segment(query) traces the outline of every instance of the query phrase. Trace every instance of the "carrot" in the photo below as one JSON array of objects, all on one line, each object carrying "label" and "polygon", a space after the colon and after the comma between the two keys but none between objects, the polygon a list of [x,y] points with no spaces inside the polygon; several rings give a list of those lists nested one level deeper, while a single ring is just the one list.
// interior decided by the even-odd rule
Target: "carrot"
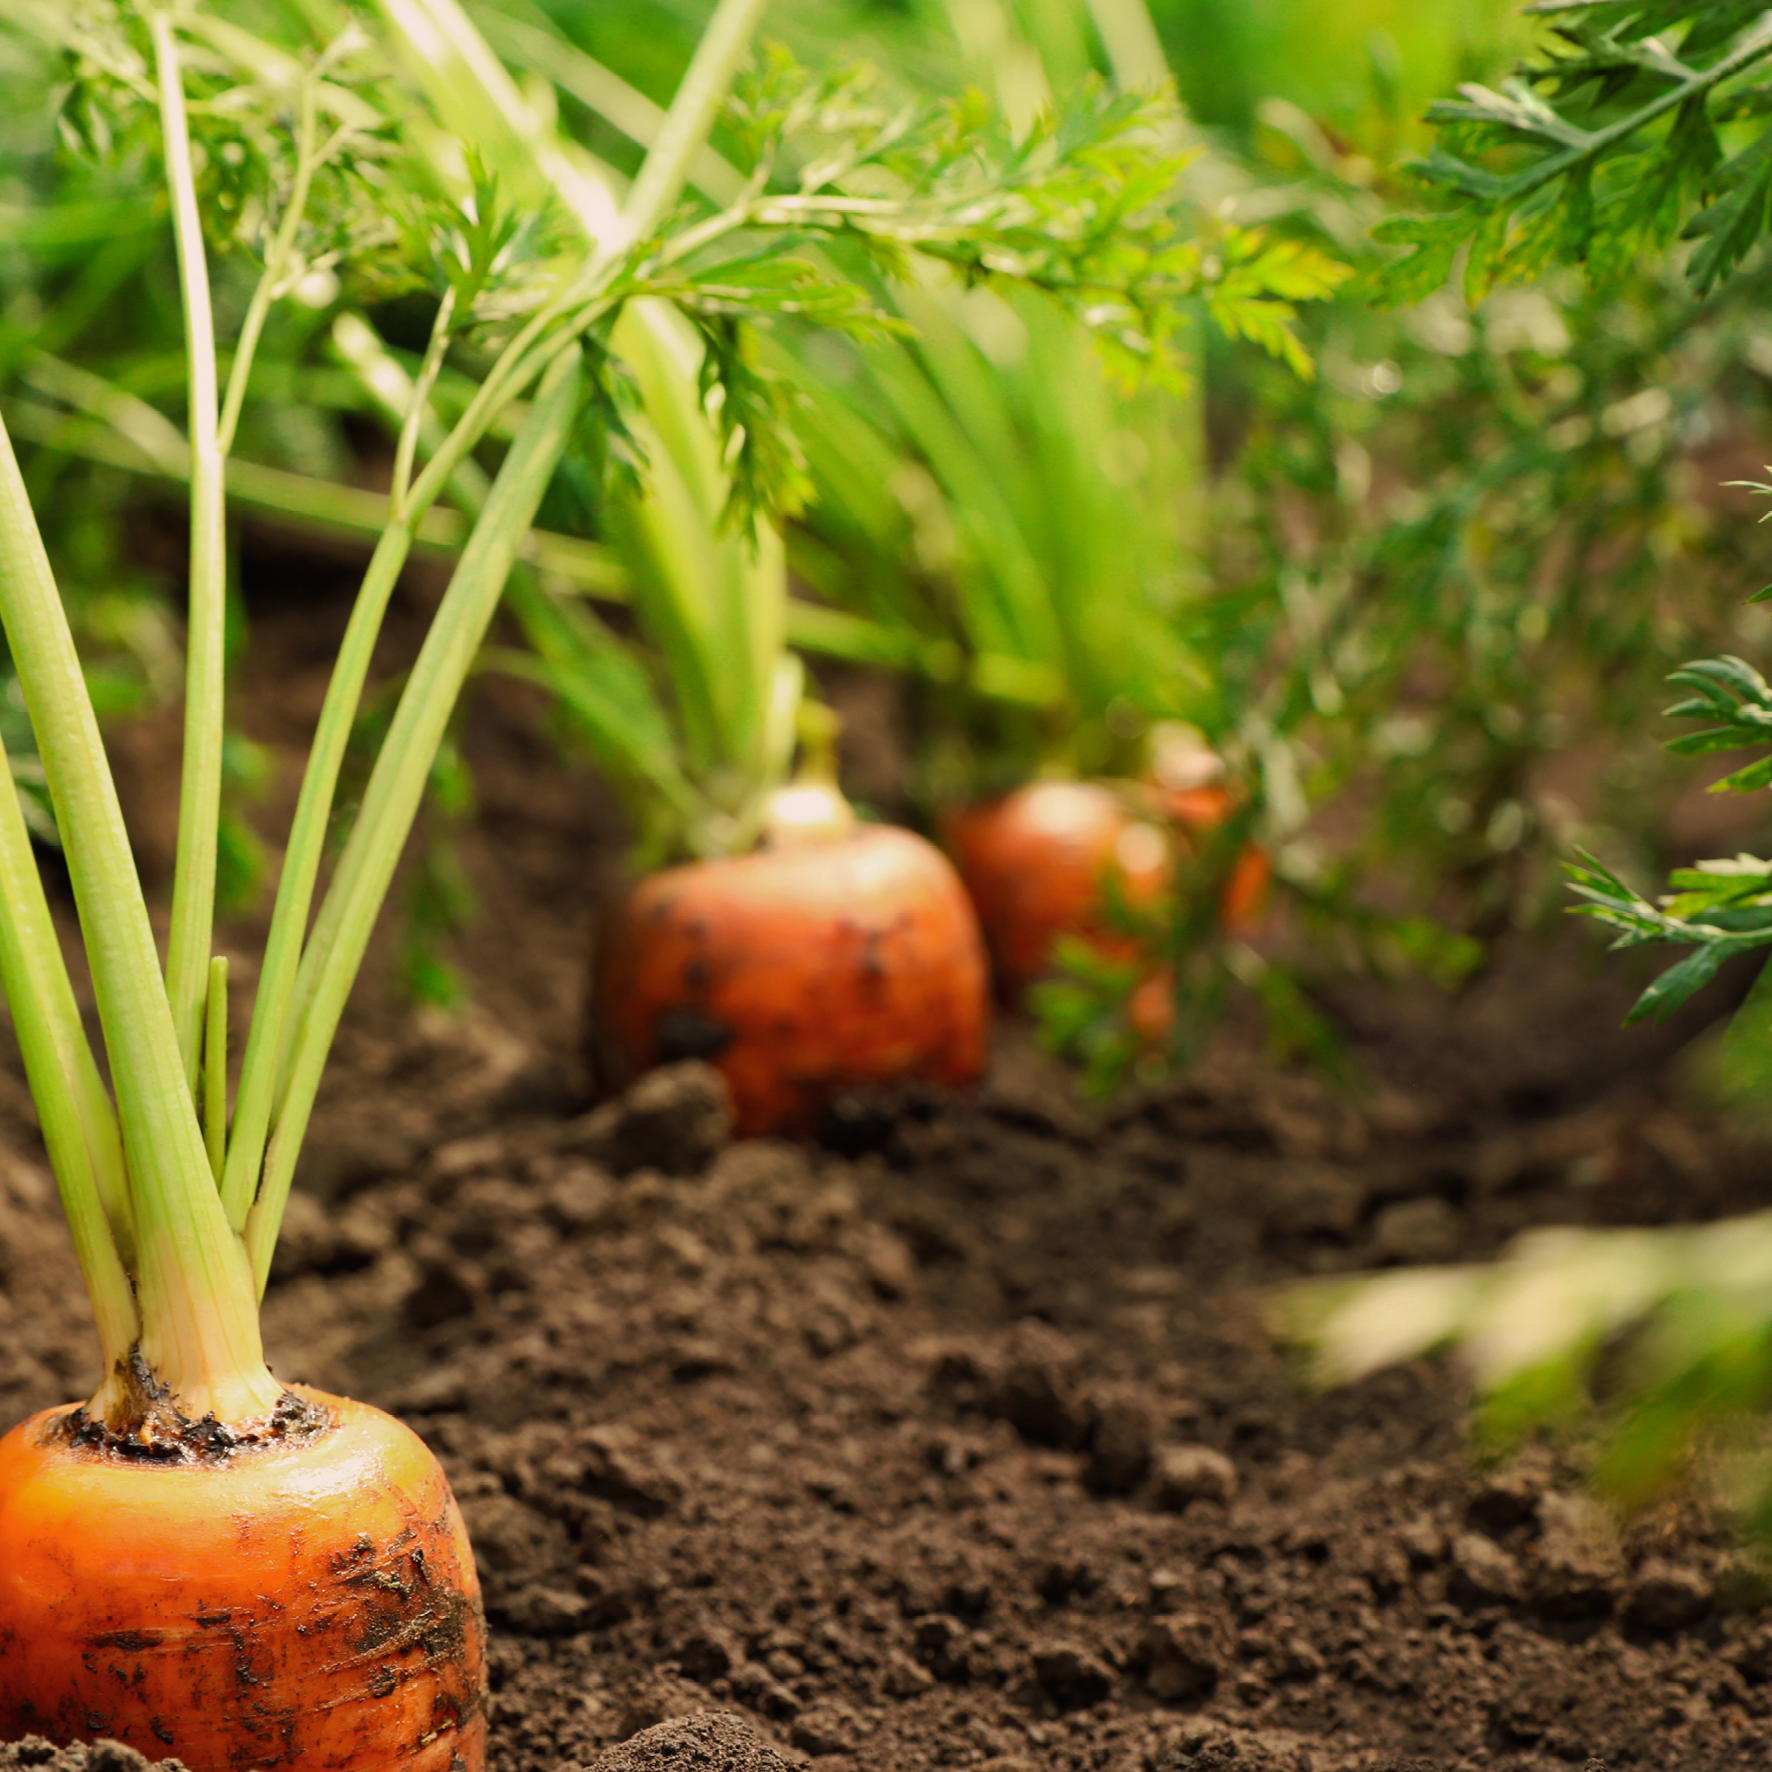
[{"label": "carrot", "polygon": [[[1152,736],[1149,782],[1168,818],[1191,844],[1227,824],[1243,803],[1243,796],[1227,781],[1224,761],[1192,727],[1164,722]],[[1225,880],[1220,899],[1220,925],[1228,935],[1246,935],[1257,929],[1265,917],[1272,880],[1272,860],[1261,844],[1248,843],[1239,851]]]},{"label": "carrot", "polygon": [[957,1085],[975,1080],[984,1066],[988,1029],[986,966],[976,918],[952,867],[930,843],[901,828],[865,825],[845,837],[820,824],[821,837],[741,855],[682,865],[646,875],[605,911],[599,927],[591,989],[590,1042],[592,1065],[603,1088],[618,1089],[649,1066],[691,1056],[712,1060],[732,1088],[737,1129],[746,1135],[807,1130],[824,1104],[846,1087],[912,1076]]},{"label": "carrot", "polygon": [[209,1448],[155,1461],[123,1448],[78,1406],[41,1412],[0,1440],[0,1738],[35,1733],[56,1740],[113,1736],[157,1759],[174,1754],[195,1771],[298,1767],[304,1772],[437,1772],[484,1764],[483,1631],[479,1593],[464,1528],[437,1462],[411,1431],[373,1408],[304,1389],[287,1395],[273,1430],[242,1446],[217,1431]]},{"label": "carrot", "polygon": [[1151,908],[1170,884],[1173,870],[1169,842],[1159,826],[1135,816],[1116,792],[1098,783],[1049,780],[1031,783],[997,799],[957,811],[944,822],[943,836],[978,911],[1000,993],[1011,1003],[1048,971],[1055,941],[1062,935],[1082,936],[1105,953],[1130,956],[1137,946],[1129,936],[1110,930],[1104,919],[1103,892],[1109,879],[1131,907]]}]

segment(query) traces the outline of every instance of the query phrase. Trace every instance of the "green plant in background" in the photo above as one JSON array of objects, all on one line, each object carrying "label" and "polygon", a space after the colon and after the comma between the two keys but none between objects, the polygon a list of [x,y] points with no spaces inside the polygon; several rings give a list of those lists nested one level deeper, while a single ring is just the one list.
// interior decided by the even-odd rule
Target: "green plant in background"
[{"label": "green plant in background", "polygon": [[[1652,685],[1694,645],[1746,643],[1762,616],[1731,601],[1757,538],[1716,518],[1698,465],[1763,405],[1763,274],[1752,265],[1703,297],[1671,263],[1651,259],[1597,284],[1565,272],[1468,303],[1461,288],[1441,288],[1397,314],[1374,309],[1371,292],[1395,254],[1367,239],[1394,194],[1374,171],[1373,142],[1334,138],[1293,105],[1262,105],[1247,165],[1221,152],[1208,162],[1225,213],[1328,244],[1363,268],[1347,293],[1304,312],[1301,326],[1322,373],[1306,384],[1245,352],[1234,359],[1206,337],[1214,475],[1196,649],[1215,660],[1233,743],[1247,759],[1299,939],[1236,952],[1175,928],[1171,947],[1191,1038],[1239,981],[1273,996],[1270,1026],[1283,1048],[1328,1054],[1332,1024],[1310,1006],[1320,987],[1350,969],[1421,973],[1451,984],[1469,971],[1495,936],[1541,919],[1557,899],[1556,858],[1575,836],[1650,864],[1660,859],[1654,808],[1671,802],[1680,780],[1627,751],[1591,787],[1561,759],[1575,737],[1632,731]],[[1076,992],[1066,1012],[1129,1063],[1138,1043],[1104,1015],[1107,987]],[[1336,806],[1360,811],[1336,816],[1333,843],[1319,837],[1319,814]]]},{"label": "green plant in background", "polygon": [[[727,473],[690,419],[696,351],[632,329],[616,352],[630,361],[644,400],[633,434],[660,474],[643,500],[612,500],[594,515],[621,568],[645,651],[625,652],[591,613],[520,577],[511,599],[547,681],[636,816],[642,859],[735,852],[755,841],[762,797],[783,778],[791,755],[799,668],[782,650],[784,638],[820,651],[942,675],[956,656],[953,623],[919,621],[915,598],[841,599],[842,611],[790,600],[774,541],[749,565],[742,537],[719,536]],[[1093,445],[1117,440],[1099,356],[1119,352],[1122,370],[1161,373],[1173,322],[1157,325],[1158,358],[1122,348],[1111,302],[1091,301],[1087,328],[1030,295],[1015,322],[1048,342],[1045,358],[1018,379],[1013,412],[982,440],[995,447],[991,473],[1010,475],[1020,437],[1058,383],[1081,383],[1072,417],[1095,390],[1091,432],[1069,439],[1056,412],[1044,422],[1049,454],[1070,450],[1073,481],[1059,493],[1030,474],[1018,515],[1048,522],[1048,532],[1021,543],[1019,619],[1013,586],[982,586],[960,642],[981,653],[983,676],[1000,694],[1047,703],[1046,724],[1058,736],[1079,715],[1049,658],[1055,641],[1090,659],[1093,733],[1109,703],[1135,701],[1110,679],[1133,656],[1146,656],[1145,680],[1159,682],[1184,660],[1165,620],[1135,623],[1140,561],[1108,543]],[[1336,274],[1327,261],[1293,247],[1267,257],[1253,238],[1230,269],[1214,268],[1200,244],[1172,221],[1161,274],[1173,302],[1199,292],[1216,305],[1224,324],[1257,329],[1278,349],[1288,348],[1286,297],[1313,292]],[[820,505],[849,498],[888,445],[864,423],[840,413],[824,378],[801,373],[795,427],[809,449]],[[873,362],[914,363],[906,353],[872,349],[889,334],[928,327],[932,350],[956,359],[951,299],[924,275],[924,287],[896,296],[876,273],[865,276],[870,323],[850,329]],[[515,28],[486,12],[489,33],[596,104],[609,101],[607,73],[533,22]],[[505,132],[542,177],[571,153],[490,80],[471,103],[503,107],[513,120]],[[1069,635],[1053,633],[1053,610],[1030,609],[1065,573],[1040,560],[1057,525],[1071,541],[1063,567],[1095,562],[1088,596],[1057,612]],[[1061,109],[1025,118],[1011,153],[1034,163],[1073,132]],[[819,175],[860,194],[879,173],[873,150],[842,146]],[[751,371],[760,397],[782,400],[798,365],[772,348]],[[984,428],[1006,379],[982,363],[969,371],[970,412]],[[900,538],[889,526],[873,526],[859,537],[860,557],[885,581]],[[1075,309],[1087,294],[1007,256],[999,268]],[[810,332],[807,350],[831,336],[820,306],[798,295],[781,310]],[[829,239],[833,266],[862,255],[898,269],[862,232]],[[1161,202],[1175,169],[1159,158],[1145,170],[1137,202]],[[730,193],[741,175],[726,161],[695,170],[703,187]],[[631,104],[615,106],[623,127],[646,135],[655,120]],[[701,352],[732,352],[718,325],[704,325]],[[977,103],[963,100],[952,115],[974,130]],[[975,285],[969,301],[1002,307],[1004,297]],[[864,219],[875,200],[857,195],[851,214]],[[782,166],[806,165],[809,148],[797,147]],[[782,462],[784,485],[800,476],[798,462]],[[889,139],[903,127],[903,111],[886,126]],[[804,282],[810,266],[784,273]]]},{"label": "green plant in background", "polygon": [[[1640,255],[1668,251],[1693,289],[1709,292],[1750,259],[1766,231],[1772,38],[1758,14],[1734,5],[1630,5],[1541,6],[1555,36],[1500,92],[1466,87],[1461,103],[1436,108],[1444,139],[1419,171],[1451,199],[1443,209],[1387,228],[1408,249],[1381,274],[1384,287],[1408,297],[1442,277],[1460,249],[1474,287],[1576,263],[1603,289],[1634,280]],[[1456,1345],[1477,1376],[1484,1422],[1507,1435],[1581,1415],[1601,1435],[1600,1474],[1629,1498],[1641,1498],[1711,1437],[1746,1437],[1756,1453],[1743,1476],[1750,1520],[1772,1532],[1772,1476],[1759,1426],[1772,1395],[1772,1282],[1764,1221],[1754,1217],[1692,1231],[1533,1232],[1491,1267],[1419,1271],[1304,1288],[1281,1308],[1284,1322],[1312,1345],[1324,1374],[1343,1379],[1439,1345]],[[1618,930],[1620,947],[1668,941],[1694,950],[1649,986],[1633,1014],[1662,1015],[1695,993],[1730,955],[1771,941],[1765,862],[1744,856],[1676,872],[1671,895],[1652,903],[1591,856],[1571,866],[1582,909]],[[1704,724],[1673,743],[1681,754],[1714,754],[1766,741],[1772,696],[1753,666],[1729,656],[1690,664],[1674,674],[1686,696],[1670,711]],[[1730,1029],[1728,1063],[1739,1085],[1765,1088],[1765,974]],[[1772,773],[1758,760],[1714,784],[1721,790],[1756,790]],[[1591,1400],[1602,1360],[1608,1377],[1604,1408]]]},{"label": "green plant in background", "polygon": [[[1204,269],[1184,343],[1185,376],[1133,400],[1103,376],[1079,327],[1026,302],[1007,304],[952,289],[909,289],[892,299],[914,328],[913,340],[873,342],[844,356],[813,336],[799,342],[794,368],[803,390],[821,390],[806,431],[818,498],[794,550],[796,563],[821,594],[915,640],[922,671],[940,690],[918,724],[938,734],[923,795],[936,808],[1056,765],[1086,773],[1139,773],[1147,727],[1166,716],[1222,721],[1212,666],[1189,642],[1198,580],[1200,448],[1196,327],[1206,318],[1228,337],[1251,338],[1302,375],[1311,367],[1293,329],[1298,303],[1323,300],[1347,272],[1316,247],[1224,224],[1188,196],[1192,166],[1171,195]],[[1090,40],[1099,30],[1118,85],[1133,93],[1168,76],[1142,0],[1046,9],[1019,22],[993,0],[954,0],[947,14],[978,78],[994,80],[1004,109],[1027,120],[1091,73]]]}]

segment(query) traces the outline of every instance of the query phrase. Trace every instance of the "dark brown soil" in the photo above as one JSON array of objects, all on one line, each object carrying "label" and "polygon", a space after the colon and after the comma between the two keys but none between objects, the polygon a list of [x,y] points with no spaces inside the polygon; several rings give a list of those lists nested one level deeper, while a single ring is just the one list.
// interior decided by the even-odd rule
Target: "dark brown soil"
[{"label": "dark brown soil", "polygon": [[[1311,1394],[1261,1325],[1265,1290],[1291,1277],[1383,1262],[1485,1256],[1526,1225],[1702,1218],[1765,1204],[1764,1157],[1686,1106],[1672,1083],[1674,1035],[1614,1032],[1627,989],[1578,942],[1515,958],[1460,1000],[1362,997],[1344,1005],[1374,1091],[1357,1105],[1301,1075],[1273,1073],[1233,1031],[1194,1079],[1099,1116],[1011,1029],[979,1094],[857,1104],[822,1147],[726,1140],[719,1091],[698,1066],[654,1075],[620,1105],[585,1112],[573,1067],[591,881],[609,873],[610,827],[589,787],[554,762],[525,696],[484,694],[471,729],[481,799],[467,849],[486,913],[459,955],[477,994],[462,1014],[405,1013],[372,975],[339,1045],[265,1314],[277,1372],[395,1409],[440,1452],[476,1539],[492,1625],[496,1772],[818,1766],[820,1771],[1377,1772],[1377,1768],[1701,1772],[1772,1766],[1772,1627],[1755,1608],[1763,1588],[1720,1525],[1691,1497],[1621,1525],[1584,1498],[1575,1470],[1545,1451],[1481,1470],[1466,1453],[1457,1378],[1424,1362],[1337,1394]],[[0,1070],[0,1427],[89,1386],[93,1353],[66,1239],[15,1064]],[[80,1766],[27,1743],[0,1765]]]}]

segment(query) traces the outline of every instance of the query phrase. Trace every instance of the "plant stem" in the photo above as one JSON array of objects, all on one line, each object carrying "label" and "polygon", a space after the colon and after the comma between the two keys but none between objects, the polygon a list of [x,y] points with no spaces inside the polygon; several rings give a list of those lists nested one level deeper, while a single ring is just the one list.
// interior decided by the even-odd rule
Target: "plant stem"
[{"label": "plant stem", "polygon": [[227,1128],[228,961],[225,955],[212,957],[209,973],[204,1068],[204,1127],[206,1147],[215,1181],[220,1186],[224,1171]]},{"label": "plant stem", "polygon": [[138,1337],[140,1327],[133,1293],[102,1201],[78,1090],[72,1081],[82,1053],[70,1044],[70,1034],[84,1049],[84,1038],[32,847],[10,776],[10,761],[0,752],[0,870],[0,973],[46,1145],[98,1329],[104,1375],[94,1412],[109,1413],[104,1393]]},{"label": "plant stem", "polygon": [[456,297],[452,287],[445,292],[436,314],[423,363],[408,396],[408,405],[399,429],[390,492],[390,505],[394,511],[401,512],[411,483],[412,470],[421,430],[428,411],[429,401],[449,342]]},{"label": "plant stem", "polygon": [[620,250],[656,230],[680,194],[699,153],[706,142],[764,8],[765,0],[720,0],[699,41],[694,56],[622,210],[622,237],[615,249]]},{"label": "plant stem", "polygon": [[217,448],[225,458],[232,447],[259,338],[290,261],[316,163],[317,112],[315,75],[302,80],[296,136],[296,169],[292,190],[247,312],[231,367],[217,435]]},{"label": "plant stem", "polygon": [[225,621],[225,466],[217,424],[217,377],[213,319],[178,52],[170,13],[156,9],[149,21],[155,52],[166,171],[172,203],[186,331],[189,390],[188,426],[191,452],[190,577],[183,763],[173,898],[166,975],[177,1046],[189,1090],[196,1087],[211,944],[222,767]]},{"label": "plant stem", "polygon": [[[10,761],[0,749],[0,984],[8,1001],[42,1131],[98,1326],[105,1376],[97,1405],[105,1407],[104,1391],[120,1359],[126,1359],[140,1328],[125,1263],[133,1254],[134,1232],[115,1113],[104,1089],[79,1013],[11,774]],[[0,581],[31,572],[34,531],[9,439],[0,423]]]},{"label": "plant stem", "polygon": [[411,528],[396,519],[383,532],[365,574],[335,664],[305,770],[281,872],[247,1042],[220,1195],[230,1224],[243,1231],[259,1186],[260,1168],[273,1112],[301,950],[325,845],[334,792],[386,606],[410,548]]},{"label": "plant stem", "polygon": [[176,1038],[151,928],[103,745],[64,610],[8,440],[0,433],[0,614],[48,783],[80,920],[114,1083],[134,1210],[141,1355],[185,1415],[237,1422],[268,1413],[281,1393],[263,1364],[255,1297],[243,1248],[222,1214]]},{"label": "plant stem", "polygon": [[410,675],[304,957],[298,993],[302,1004],[258,1196],[248,1220],[247,1244],[262,1291],[302,1137],[336,1027],[426,785],[439,742],[537,506],[571,433],[580,401],[579,353],[575,348],[551,368],[505,461]]}]

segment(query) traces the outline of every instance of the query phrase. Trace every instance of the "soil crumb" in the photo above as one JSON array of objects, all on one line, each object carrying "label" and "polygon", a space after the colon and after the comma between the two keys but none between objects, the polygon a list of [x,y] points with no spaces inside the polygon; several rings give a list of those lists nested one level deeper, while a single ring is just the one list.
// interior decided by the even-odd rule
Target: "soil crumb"
[{"label": "soil crumb", "polygon": [[59,1749],[41,1737],[27,1736],[18,1741],[0,1745],[0,1769],[31,1768],[35,1772],[148,1772],[151,1766],[159,1767],[159,1772],[187,1772],[184,1763],[175,1758],[153,1763],[133,1748],[116,1741],[102,1738],[89,1745],[75,1744]]},{"label": "soil crumb", "polygon": [[596,1760],[590,1772],[788,1772],[791,1762],[759,1738],[745,1721],[734,1713],[703,1711],[647,1729]]}]

